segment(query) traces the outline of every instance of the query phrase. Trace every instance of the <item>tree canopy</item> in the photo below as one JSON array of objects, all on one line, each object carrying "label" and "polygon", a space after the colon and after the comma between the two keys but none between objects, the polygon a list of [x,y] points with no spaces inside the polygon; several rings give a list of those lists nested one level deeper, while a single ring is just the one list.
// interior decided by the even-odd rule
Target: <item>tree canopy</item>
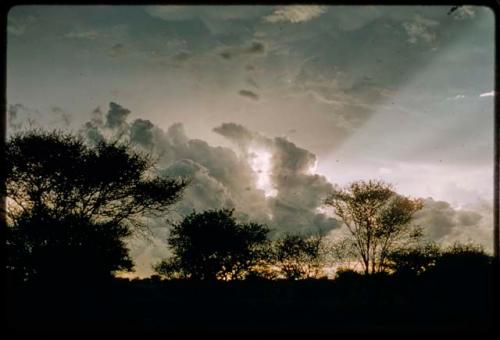
[{"label": "tree canopy", "polygon": [[194,212],[184,218],[182,222],[174,225],[170,232],[168,242],[173,252],[173,256],[157,265],[156,270],[159,274],[172,277],[188,278],[204,280],[228,279],[241,279],[247,276],[263,258],[263,246],[267,241],[267,234],[269,230],[266,226],[255,223],[238,223],[233,215],[234,210],[223,209],[219,210],[210,210],[199,213]]},{"label": "tree canopy", "polygon": [[[123,239],[136,230],[141,216],[164,212],[181,197],[182,192],[187,183],[182,180],[159,177],[155,175],[152,160],[145,155],[135,152],[127,145],[103,141],[94,146],[87,145],[84,140],[70,134],[54,131],[34,130],[15,135],[7,141],[5,162],[6,166],[7,227],[8,268],[24,280],[47,273],[76,271],[85,276],[85,271],[110,273],[116,270],[131,270],[133,265]],[[62,258],[66,265],[58,268],[62,261],[58,257]]]},{"label": "tree canopy", "polygon": [[420,228],[410,223],[415,212],[422,208],[422,201],[402,196],[393,191],[392,186],[382,181],[375,181],[371,180],[353,182],[346,188],[338,190],[325,200],[326,205],[333,207],[336,215],[343,221],[349,232],[349,240],[363,267],[366,274],[383,270],[385,263],[390,252],[400,247],[406,247],[419,239],[422,235]]}]

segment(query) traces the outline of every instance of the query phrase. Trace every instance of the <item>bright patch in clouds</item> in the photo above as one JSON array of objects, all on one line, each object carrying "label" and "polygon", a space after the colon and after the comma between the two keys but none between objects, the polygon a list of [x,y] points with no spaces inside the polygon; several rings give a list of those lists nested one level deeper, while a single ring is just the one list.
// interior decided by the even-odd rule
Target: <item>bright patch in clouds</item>
[{"label": "bright patch in clouds", "polygon": [[317,158],[314,163],[306,172],[306,174],[311,175],[315,175],[317,172],[318,162]]},{"label": "bright patch in clouds", "polygon": [[265,150],[250,150],[250,158],[249,163],[252,169],[257,175],[257,182],[256,184],[257,188],[264,191],[266,197],[275,197],[278,192],[274,187],[271,180],[272,164],[271,160],[272,156],[271,153]]}]

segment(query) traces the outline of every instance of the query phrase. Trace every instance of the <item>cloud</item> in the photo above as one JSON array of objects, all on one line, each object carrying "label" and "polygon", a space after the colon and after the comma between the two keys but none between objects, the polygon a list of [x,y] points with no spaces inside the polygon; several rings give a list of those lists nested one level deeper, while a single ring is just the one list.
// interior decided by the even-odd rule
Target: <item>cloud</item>
[{"label": "cloud", "polygon": [[259,95],[252,91],[248,90],[241,90],[237,93],[241,96],[249,98],[253,100],[259,100]]},{"label": "cloud", "polygon": [[237,144],[241,149],[246,150],[254,140],[258,138],[260,140],[259,136],[245,128],[244,126],[238,124],[232,123],[224,123],[219,126],[214,128],[213,131],[225,137],[232,142]]},{"label": "cloud", "polygon": [[431,198],[424,199],[424,208],[415,214],[415,224],[419,225],[423,227],[428,238],[442,244],[451,244],[457,241],[462,242],[475,241],[483,245],[486,249],[491,251],[492,247],[493,221],[492,222],[493,211],[491,203],[484,201],[459,209],[455,209],[447,202],[441,201],[437,201]]},{"label": "cloud", "polygon": [[266,200],[272,217],[271,225],[275,226],[278,234],[284,232],[324,232],[340,226],[338,221],[317,211],[328,194],[332,192],[333,186],[322,176],[309,173],[310,169],[314,167],[316,162],[316,156],[310,152],[281,137],[269,138],[249,130],[240,124],[226,123],[213,129],[214,131],[226,137],[240,148],[245,158],[249,161],[253,155],[265,152],[271,153],[269,180],[276,193]]},{"label": "cloud", "polygon": [[204,20],[238,20],[251,18],[256,16],[257,14],[263,10],[257,6],[248,7],[242,10],[241,6],[200,6],[178,5],[156,5],[152,6],[148,6],[144,9],[150,16],[168,21],[177,21],[190,20],[198,18]]},{"label": "cloud", "polygon": [[[191,178],[191,183],[169,219],[177,220],[195,210],[199,211],[221,208],[235,208],[241,220],[250,220],[269,225],[273,230],[273,237],[286,233],[301,233],[328,232],[341,227],[340,222],[321,209],[325,198],[333,191],[333,185],[323,176],[314,173],[317,161],[315,154],[283,137],[270,138],[233,122],[223,123],[212,130],[232,142],[236,149],[213,146],[205,141],[187,136],[181,123],[174,123],[165,131],[146,119],[139,119],[126,123],[131,111],[112,101],[105,116],[100,108],[95,109],[90,120],[85,125],[86,136],[93,142],[106,138],[107,131],[120,127],[133,146],[149,151],[158,162],[156,168],[158,175]],[[474,239],[474,233],[480,235],[481,242],[486,245],[489,228],[488,219],[492,215],[489,206],[459,210],[453,208],[447,202],[435,201],[429,198],[425,202],[424,209],[416,214],[416,223],[425,227],[431,239],[446,243],[458,240]],[[163,220],[153,220],[150,224],[160,226],[152,229],[152,244],[134,240],[134,255],[141,260],[137,263],[141,272],[146,273],[150,270],[149,266],[166,255],[161,251],[155,251],[154,247],[165,247],[165,231],[168,227]],[[275,191],[271,196],[265,193],[271,188]],[[256,166],[256,159],[267,163]],[[264,177],[266,187],[262,187]]]},{"label": "cloud", "polygon": [[153,144],[153,133],[152,129],[154,126],[149,120],[137,119],[130,125],[130,139],[133,143],[141,145],[145,147],[151,147]]},{"label": "cloud", "polygon": [[[179,217],[189,213],[194,209],[201,210],[228,207],[233,207],[242,214],[241,217],[270,225],[277,233],[290,232],[308,232],[327,231],[340,225],[337,221],[317,211],[326,196],[332,189],[332,185],[322,176],[312,174],[310,170],[316,164],[316,155],[281,137],[269,138],[252,131],[241,125],[233,123],[226,123],[214,128],[215,132],[225,137],[237,146],[237,152],[230,148],[212,146],[200,139],[191,139],[186,135],[182,124],[176,123],[164,131],[147,120],[137,119],[129,125],[126,120],[131,111],[112,101],[103,127],[99,122],[100,110],[96,110],[93,120],[87,122],[87,136],[94,140],[99,140],[106,135],[106,128],[122,128],[132,144],[153,153],[158,160],[157,169],[163,175],[187,177],[192,179],[192,183],[175,209]],[[266,194],[266,188],[259,187],[259,182],[263,175],[276,191],[274,197]],[[264,153],[269,155],[266,159],[268,165],[264,168],[255,166],[255,157]]]},{"label": "cloud", "polygon": [[15,103],[17,104],[10,104],[8,108],[7,113],[8,124],[9,128],[16,130],[20,128],[20,123],[18,122],[20,110],[26,110],[25,106],[24,105],[20,103]]},{"label": "cloud", "polygon": [[236,57],[243,56],[264,55],[266,51],[266,46],[261,42],[254,41],[250,46],[244,47],[237,47],[227,48],[221,51],[219,54],[222,58],[228,60]]},{"label": "cloud", "polygon": [[488,92],[480,94],[479,97],[493,97],[495,95],[494,91],[490,91],[492,92]]},{"label": "cloud", "polygon": [[125,125],[127,116],[129,115],[131,111],[122,107],[122,106],[113,102],[110,102],[109,107],[109,109],[106,115],[106,127],[112,129],[119,128]]},{"label": "cloud", "polygon": [[57,120],[67,127],[70,126],[71,122],[71,115],[61,108],[62,107],[56,106],[52,106],[51,109],[51,113],[55,115],[58,119]]},{"label": "cloud", "polygon": [[271,23],[282,22],[298,23],[302,22],[306,22],[311,20],[321,15],[326,12],[327,8],[326,6],[310,5],[291,5],[289,6],[283,6],[278,8],[271,14],[264,17],[264,20]]},{"label": "cloud", "polygon": [[420,42],[429,43],[434,42],[436,38],[436,33],[431,29],[436,26],[440,24],[434,20],[427,19],[417,14],[412,21],[406,21],[402,23],[402,25],[406,32],[407,36],[407,41],[411,44],[416,44]]},{"label": "cloud", "polygon": [[51,117],[52,110],[46,111],[40,111],[27,106],[21,103],[17,103],[8,105],[7,113],[8,133],[20,130],[38,128],[44,126],[49,126],[52,128],[67,128],[63,120],[59,119],[55,121],[50,119]]},{"label": "cloud", "polygon": [[452,13],[452,17],[456,20],[461,20],[472,19],[474,18],[476,14],[475,10],[473,6],[469,6],[463,5],[464,6],[460,6]]}]

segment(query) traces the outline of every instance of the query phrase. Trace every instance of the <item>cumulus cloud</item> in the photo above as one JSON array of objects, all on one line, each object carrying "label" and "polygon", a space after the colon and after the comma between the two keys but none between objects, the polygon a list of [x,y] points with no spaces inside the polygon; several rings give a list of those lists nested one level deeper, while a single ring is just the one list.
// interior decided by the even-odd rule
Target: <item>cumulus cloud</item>
[{"label": "cumulus cloud", "polygon": [[[309,232],[326,231],[339,226],[337,221],[317,211],[332,186],[324,177],[310,172],[316,162],[316,155],[281,137],[271,138],[261,135],[235,123],[226,123],[216,127],[213,131],[229,139],[237,148],[236,152],[231,148],[211,146],[203,140],[188,138],[181,123],[172,124],[165,132],[147,120],[138,119],[129,124],[125,121],[131,111],[112,101],[103,125],[101,111],[96,109],[93,119],[86,124],[86,135],[95,141],[100,140],[106,135],[106,128],[123,128],[126,132],[125,136],[136,146],[153,152],[158,161],[157,167],[162,175],[186,177],[191,179],[191,184],[176,208],[177,213],[182,216],[192,211],[228,207],[234,207],[244,218],[268,224],[278,232]],[[268,195],[267,188],[261,186],[263,175],[275,191],[275,195]],[[256,159],[267,162],[267,164],[255,164]]]},{"label": "cumulus cloud", "polygon": [[[166,131],[143,119],[137,119],[128,124],[127,119],[131,111],[112,101],[105,115],[99,107],[94,110],[90,119],[84,126],[85,135],[93,142],[104,140],[108,133],[119,127],[124,131],[123,135],[136,147],[151,152],[158,161],[156,170],[160,176],[189,178],[191,182],[182,199],[174,208],[173,219],[179,219],[193,211],[222,208],[235,208],[242,220],[250,220],[269,225],[274,231],[272,236],[276,237],[283,233],[302,233],[327,232],[341,228],[341,223],[322,209],[324,200],[334,187],[325,177],[314,173],[317,162],[316,155],[283,137],[268,137],[235,123],[225,123],[213,128],[214,132],[226,138],[235,145],[235,149],[213,146],[205,141],[187,136],[181,123],[172,124]],[[458,210],[446,203],[428,198],[425,202],[423,210],[417,213],[415,222],[425,228],[430,238],[446,244],[457,240],[480,239],[487,247],[492,211],[489,205]],[[153,220],[149,224],[159,226],[152,229],[151,241],[132,241],[135,256],[141,259],[137,264],[142,273],[148,274],[150,265],[160,260],[166,254],[153,248],[165,246],[165,232],[169,226],[162,220]],[[17,105],[10,108],[13,113],[23,106]]]},{"label": "cumulus cloud", "polygon": [[259,136],[252,132],[247,129],[241,125],[233,123],[224,123],[214,128],[213,131],[225,137],[234,143],[235,143],[242,149],[247,149],[252,141],[258,138],[260,140]]},{"label": "cumulus cloud", "polygon": [[278,8],[271,14],[264,17],[264,20],[271,23],[282,22],[298,23],[302,22],[306,22],[311,20],[321,15],[326,12],[327,8],[326,6],[310,5],[292,5],[290,6],[283,6]]},{"label": "cumulus cloud", "polygon": [[328,194],[332,192],[333,187],[323,176],[312,174],[310,170],[315,166],[316,156],[310,152],[281,137],[269,138],[249,130],[240,124],[227,123],[213,129],[214,131],[224,136],[237,145],[248,159],[254,154],[266,152],[271,153],[269,180],[276,194],[267,198],[267,204],[270,209],[273,224],[277,229],[277,233],[284,232],[324,232],[340,226],[339,222],[317,211]]},{"label": "cumulus cloud", "polygon": [[113,129],[122,127],[125,124],[127,116],[131,113],[131,111],[122,107],[122,106],[116,103],[112,102],[110,102],[109,107],[109,109],[106,115],[106,127]]},{"label": "cumulus cloud", "polygon": [[153,144],[153,134],[152,129],[154,126],[149,120],[137,119],[131,124],[130,129],[130,140],[134,143],[139,144],[145,147],[151,147]]},{"label": "cumulus cloud", "polygon": [[423,227],[428,238],[442,244],[451,244],[455,242],[468,242],[473,240],[482,244],[486,250],[492,251],[492,243],[493,223],[492,219],[493,213],[493,205],[482,200],[479,204],[470,205],[461,209],[454,209],[448,202],[442,201],[437,201],[431,198],[424,199],[424,208],[415,214],[415,223]]}]

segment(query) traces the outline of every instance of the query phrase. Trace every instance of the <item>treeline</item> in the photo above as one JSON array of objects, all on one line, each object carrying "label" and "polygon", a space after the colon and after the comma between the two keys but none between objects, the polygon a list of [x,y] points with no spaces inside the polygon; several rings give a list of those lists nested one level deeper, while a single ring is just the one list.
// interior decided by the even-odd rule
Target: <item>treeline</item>
[{"label": "treeline", "polygon": [[[67,133],[36,130],[13,135],[7,142],[3,170],[6,180],[2,189],[7,201],[5,233],[7,261],[6,269],[8,324],[17,331],[58,330],[74,331],[119,330],[214,331],[355,332],[389,330],[455,330],[481,332],[491,330],[493,296],[492,257],[475,245],[456,245],[445,248],[426,242],[422,228],[413,224],[413,214],[423,206],[420,200],[398,195],[387,182],[359,181],[332,193],[324,202],[345,225],[346,235],[334,241],[322,234],[285,234],[270,238],[270,227],[259,223],[238,221],[234,210],[224,209],[194,212],[171,226],[167,241],[172,255],[154,266],[156,274],[148,279],[125,280],[115,277],[116,273],[133,271],[134,264],[126,244],[129,238],[148,235],[147,218],[165,217],[190,183],[189,179],[167,178],[159,176],[151,156],[138,152],[125,143],[105,141],[90,146],[81,138]],[[329,269],[336,272],[335,280],[327,279]]]},{"label": "treeline", "polygon": [[[126,143],[102,141],[95,145],[87,144],[82,138],[66,133],[35,130],[16,134],[7,141],[5,163],[7,210],[6,244],[7,248],[7,270],[10,282],[17,284],[40,280],[58,280],[62,278],[78,280],[107,280],[117,272],[132,271],[134,266],[125,243],[128,237],[148,232],[143,218],[165,216],[173,204],[182,198],[182,192],[189,184],[189,179],[159,177],[150,155],[136,151]],[[194,212],[172,226],[167,242],[173,255],[154,266],[159,278],[203,280],[282,279],[291,280],[326,277],[330,269],[344,274],[352,264],[357,264],[363,274],[386,273],[418,275],[433,268],[444,268],[454,261],[460,266],[472,261],[474,266],[488,266],[492,260],[479,246],[458,245],[442,250],[438,245],[426,242],[421,227],[412,224],[412,215],[422,207],[422,201],[397,194],[390,184],[379,181],[357,181],[347,187],[331,193],[324,203],[346,227],[346,236],[332,243],[322,234],[310,235],[286,234],[274,239],[269,238],[270,228],[255,222],[241,223],[234,217],[234,210],[225,209]]]}]

